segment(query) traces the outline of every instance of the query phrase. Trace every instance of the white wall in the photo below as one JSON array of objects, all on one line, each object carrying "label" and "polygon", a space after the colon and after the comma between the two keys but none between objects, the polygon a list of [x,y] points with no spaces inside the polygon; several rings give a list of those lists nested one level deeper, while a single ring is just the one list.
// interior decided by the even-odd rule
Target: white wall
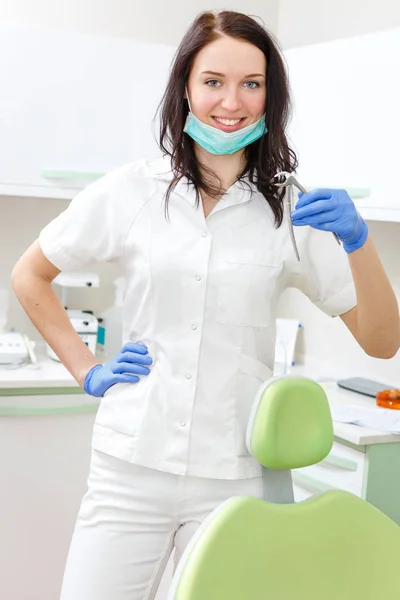
[{"label": "white wall", "polygon": [[[278,37],[284,47],[294,47],[391,28],[400,25],[400,4],[390,0],[300,0],[280,0],[278,28]],[[332,363],[342,366],[343,370],[351,369],[355,375],[360,374],[398,385],[400,384],[400,354],[388,361],[369,358],[363,353],[339,319],[331,319],[325,316],[298,292],[290,289],[282,298],[279,308],[280,316],[292,316],[300,319],[304,326],[300,339],[299,349],[301,353],[316,357],[327,363]],[[400,224],[369,222],[370,232],[399,299],[400,299]]]},{"label": "white wall", "polygon": [[394,0],[280,0],[279,5],[278,36],[285,48],[305,45],[387,29],[400,25],[400,4]]},{"label": "white wall", "polygon": [[37,0],[0,0],[0,19],[79,30],[96,34],[133,38],[137,40],[177,45],[191,22],[198,13],[207,10],[230,9],[260,16],[272,31],[276,31],[278,15],[278,0],[230,0],[226,3],[214,0],[206,2],[202,0]]},{"label": "white wall", "polygon": [[[69,201],[54,199],[24,198],[0,196],[0,238],[2,251],[0,253],[0,289],[8,289],[10,293],[10,304],[8,314],[9,325],[37,340],[41,339],[39,335],[11,291],[10,286],[10,274],[13,267],[18,258],[37,237],[41,229],[67,207]],[[90,270],[100,274],[102,287],[98,290],[93,289],[81,291],[71,291],[67,298],[69,306],[92,310],[100,310],[105,308],[113,302],[113,286],[112,282],[116,274],[111,265],[101,265]]]}]

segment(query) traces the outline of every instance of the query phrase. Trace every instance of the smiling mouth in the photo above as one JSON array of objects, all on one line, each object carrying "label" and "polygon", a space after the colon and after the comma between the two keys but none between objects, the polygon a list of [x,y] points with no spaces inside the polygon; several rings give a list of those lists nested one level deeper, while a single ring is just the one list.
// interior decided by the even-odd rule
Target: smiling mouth
[{"label": "smiling mouth", "polygon": [[240,128],[245,118],[235,119],[230,119],[213,116],[214,117],[212,117],[216,124],[218,128],[222,129],[226,131],[232,131],[236,130]]}]

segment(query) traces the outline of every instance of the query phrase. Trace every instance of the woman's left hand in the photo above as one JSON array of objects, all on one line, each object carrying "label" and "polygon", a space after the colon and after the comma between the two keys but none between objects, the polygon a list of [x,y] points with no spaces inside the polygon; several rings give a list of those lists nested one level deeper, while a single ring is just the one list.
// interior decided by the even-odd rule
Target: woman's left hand
[{"label": "woman's left hand", "polygon": [[337,189],[316,189],[303,194],[299,192],[299,200],[296,205],[295,210],[291,213],[293,225],[300,226],[306,225],[318,229],[335,233],[343,243],[344,250],[348,253],[352,252],[363,246],[368,236],[368,227],[358,212],[353,202],[345,190]]}]

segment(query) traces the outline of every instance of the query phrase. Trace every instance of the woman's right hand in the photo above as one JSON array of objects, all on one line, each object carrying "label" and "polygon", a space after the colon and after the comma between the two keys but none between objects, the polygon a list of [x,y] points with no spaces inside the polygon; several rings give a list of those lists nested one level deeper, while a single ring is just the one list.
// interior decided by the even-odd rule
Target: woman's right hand
[{"label": "woman's right hand", "polygon": [[86,375],[83,386],[86,393],[96,397],[101,397],[111,387],[117,383],[135,383],[139,381],[139,375],[147,375],[151,372],[146,365],[152,365],[152,359],[148,354],[148,350],[145,345],[138,343],[128,342],[115,357],[104,365],[98,364],[91,368]]}]

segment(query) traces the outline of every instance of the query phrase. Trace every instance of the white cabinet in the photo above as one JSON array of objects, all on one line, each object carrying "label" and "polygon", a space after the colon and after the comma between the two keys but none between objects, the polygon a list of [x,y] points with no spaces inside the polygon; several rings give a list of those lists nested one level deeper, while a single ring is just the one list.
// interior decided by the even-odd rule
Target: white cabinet
[{"label": "white cabinet", "polygon": [[378,432],[371,432],[379,434],[374,441],[369,430],[364,430],[369,441],[364,445],[351,446],[339,437],[328,456],[318,464],[292,471],[294,487],[295,500],[300,501],[319,493],[332,489],[338,489],[347,491],[360,497],[379,509],[397,523],[400,524],[400,442],[392,439],[396,437],[386,433],[387,442],[383,441],[385,434]]},{"label": "white cabinet", "polygon": [[[0,529],[1,533],[0,554],[0,565],[1,597],[10,600],[54,600],[58,598],[69,545],[81,499],[86,490],[86,482],[89,469],[91,436],[97,402],[83,394],[68,394],[58,395],[55,389],[52,393],[24,396],[22,391],[0,389]],[[38,390],[27,390],[28,394]]]},{"label": "white cabinet", "polygon": [[[400,114],[398,108],[398,100],[400,92],[400,28],[382,32],[289,50],[286,54],[294,103],[294,117],[290,127],[290,137],[297,151],[299,160],[299,178],[306,187],[342,187],[354,191],[356,204],[366,217],[388,220],[400,220],[400,194],[393,175],[396,168],[400,135]],[[370,189],[369,197],[360,198],[363,189]]]},{"label": "white cabinet", "polygon": [[[66,559],[80,503],[87,487],[90,460],[92,431],[98,400],[70,388],[55,388],[5,389],[0,386],[0,529],[1,533],[0,552],[0,578],[1,598],[9,600],[56,600],[59,596]],[[170,560],[163,578],[156,600],[166,600],[168,588],[171,582],[173,564]]]},{"label": "white cabinet", "polygon": [[294,486],[295,500],[299,501],[318,493],[331,489],[341,489],[362,497],[364,471],[365,457],[365,453],[342,444],[338,442],[334,442],[331,452],[324,460],[317,464],[300,469],[294,470],[292,474]]},{"label": "white cabinet", "polygon": [[1,149],[0,172],[0,193],[71,198],[81,188],[100,174],[135,159],[157,157],[159,153],[155,139],[158,129],[152,122],[167,81],[174,48],[161,45],[139,43],[134,41],[28,27],[0,24],[0,76],[2,83],[0,98],[0,129]]}]

